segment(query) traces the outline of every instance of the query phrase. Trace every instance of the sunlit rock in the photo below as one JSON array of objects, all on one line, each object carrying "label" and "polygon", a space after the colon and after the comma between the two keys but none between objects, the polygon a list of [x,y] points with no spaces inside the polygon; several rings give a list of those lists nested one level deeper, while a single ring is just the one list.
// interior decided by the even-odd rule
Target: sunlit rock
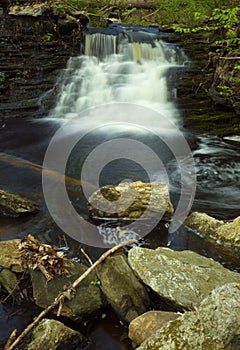
[{"label": "sunlit rock", "polygon": [[128,323],[141,314],[145,312],[150,303],[147,293],[144,286],[139,281],[128,264],[127,259],[123,254],[109,257],[97,268],[97,274],[101,284],[101,288],[107,299],[107,300],[123,322]]},{"label": "sunlit rock", "polygon": [[217,227],[218,228],[225,223],[221,220],[218,220],[210,216],[205,213],[195,212],[192,213],[192,214],[187,217],[184,223],[188,226],[206,235],[209,235],[216,231]]},{"label": "sunlit rock", "polygon": [[145,183],[138,181],[136,182],[131,182],[121,183],[116,186],[105,186],[96,191],[90,196],[88,205],[90,217],[134,219],[145,218],[157,218],[167,220],[173,215],[173,207],[171,202],[167,185],[159,182]]},{"label": "sunlit rock", "polygon": [[2,266],[6,268],[15,272],[23,272],[23,269],[18,249],[19,245],[21,241],[20,239],[13,239],[15,240],[1,241],[0,244],[0,266]]},{"label": "sunlit rock", "polygon": [[22,215],[31,214],[35,213],[39,211],[39,209],[37,205],[31,201],[20,196],[3,190],[0,190],[0,216],[13,217],[18,217]]},{"label": "sunlit rock", "polygon": [[[98,315],[102,306],[101,292],[98,285],[91,283],[97,279],[95,272],[93,272],[86,277],[79,285],[76,289],[76,294],[72,300],[66,300],[63,305],[61,312],[62,316],[68,317],[75,321],[85,321]],[[45,276],[38,270],[31,271],[31,275],[34,299],[37,305],[44,308],[51,304],[62,290],[67,287],[87,270],[87,267],[80,263],[78,263],[68,260],[68,266],[69,276],[56,277],[47,283]],[[56,308],[53,312],[57,313]]]},{"label": "sunlit rock", "polygon": [[225,246],[232,247],[240,249],[240,216],[231,222],[225,224],[220,227],[214,232],[213,236],[218,240]]},{"label": "sunlit rock", "polygon": [[128,258],[130,265],[138,276],[145,284],[149,286],[163,298],[167,301],[181,308],[190,310],[195,308],[211,291],[217,287],[227,283],[234,282],[240,283],[240,274],[231,271],[225,268],[219,263],[209,258],[204,257],[192,251],[187,250],[183,251],[176,251],[166,248],[158,248],[155,250],[138,247],[134,247],[129,252]]},{"label": "sunlit rock", "polygon": [[185,220],[185,224],[191,228],[196,230],[201,233],[216,240],[221,244],[227,247],[236,248],[240,249],[240,216],[231,222],[225,222],[221,220],[218,220],[204,213],[194,212]]},{"label": "sunlit rock", "polygon": [[175,320],[170,322],[158,330],[143,343],[137,350],[168,350],[172,349],[181,350],[239,350],[240,348],[240,296],[240,284],[231,283],[221,286],[214,290],[204,299],[196,310],[197,311],[187,312]]},{"label": "sunlit rock", "polygon": [[76,331],[71,329],[60,322],[56,320],[50,319],[44,319],[34,328],[29,337],[24,339],[24,350],[36,350],[49,349],[53,350],[78,349],[83,349],[87,342],[85,337],[80,333]]},{"label": "sunlit rock", "polygon": [[9,11],[9,15],[20,16],[28,16],[35,17],[42,16],[44,13],[49,7],[47,2],[43,3],[36,3],[33,5],[25,5],[27,4],[22,5],[18,5],[10,6]]},{"label": "sunlit rock", "polygon": [[174,312],[158,311],[149,311],[145,313],[136,318],[130,323],[128,336],[132,340],[134,344],[139,345],[142,343],[150,336],[160,328],[168,322],[177,318],[181,315],[179,314]]}]

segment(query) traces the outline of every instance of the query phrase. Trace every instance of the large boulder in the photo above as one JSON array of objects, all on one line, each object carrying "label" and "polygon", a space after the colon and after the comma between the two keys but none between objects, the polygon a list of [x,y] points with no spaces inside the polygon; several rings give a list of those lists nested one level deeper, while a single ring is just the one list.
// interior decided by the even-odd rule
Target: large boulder
[{"label": "large boulder", "polygon": [[23,272],[23,268],[22,266],[18,248],[21,241],[20,239],[16,239],[12,240],[2,241],[0,243],[0,266],[1,266],[14,272]]},{"label": "large boulder", "polygon": [[0,287],[3,286],[9,294],[13,295],[15,291],[16,292],[19,291],[19,282],[15,274],[11,271],[7,269],[4,268],[0,270]]},{"label": "large boulder", "polygon": [[101,288],[107,299],[107,300],[123,322],[128,323],[138,316],[145,312],[150,303],[148,295],[144,287],[137,278],[130,267],[124,254],[108,257],[97,269],[97,275],[101,282]]},{"label": "large boulder", "polygon": [[35,213],[39,211],[39,209],[37,205],[31,201],[20,196],[3,190],[0,190],[0,216],[13,217],[13,218],[18,217],[21,215],[31,214]]},{"label": "large boulder", "polygon": [[52,319],[43,319],[33,330],[30,335],[24,341],[24,343],[21,349],[26,350],[35,350],[52,349],[50,350],[82,349],[86,344],[86,338],[80,333],[76,331],[71,329],[60,322]]},{"label": "large boulder", "polygon": [[193,309],[214,289],[219,286],[232,282],[240,283],[240,274],[231,271],[225,268],[219,263],[209,258],[204,257],[194,252],[188,250],[184,251],[176,251],[166,248],[158,248],[155,250],[138,247],[133,247],[129,253],[128,258],[130,265],[138,276],[145,284],[149,286],[163,298],[167,301],[178,307],[189,310]]},{"label": "large boulder", "polygon": [[160,328],[168,322],[177,318],[181,315],[179,314],[174,312],[158,311],[149,311],[145,313],[136,318],[130,323],[128,336],[133,342],[133,344],[139,345],[143,342]]},{"label": "large boulder", "polygon": [[231,222],[225,222],[221,220],[218,220],[204,213],[194,212],[185,220],[185,224],[191,228],[196,230],[201,233],[203,233],[206,237],[210,237],[216,240],[221,244],[227,247],[235,248],[240,249],[240,216]]},{"label": "large boulder", "polygon": [[[89,319],[98,315],[102,306],[101,292],[98,285],[93,283],[97,278],[95,273],[93,272],[86,277],[79,285],[76,289],[76,294],[72,300],[65,300],[61,311],[61,315],[78,322],[89,320]],[[38,270],[31,271],[31,275],[34,299],[37,305],[44,308],[51,304],[62,290],[66,288],[87,270],[87,267],[80,263],[74,262],[69,260],[67,263],[68,266],[69,276],[65,276],[55,277],[52,281],[47,282],[43,274]],[[55,309],[55,313],[57,313],[57,309]]]},{"label": "large boulder", "polygon": [[146,340],[137,350],[193,350],[239,350],[240,348],[240,296],[240,284],[231,283],[217,288],[210,293],[201,303],[198,309],[191,312],[187,312],[177,319],[166,324]]},{"label": "large boulder", "polygon": [[173,207],[170,199],[167,185],[159,182],[145,183],[138,181],[136,182],[131,182],[121,183],[116,186],[104,186],[92,194],[89,199],[88,209],[91,217],[104,218],[104,217],[129,219],[148,218],[157,218],[163,216],[163,219],[167,220],[173,215]]}]

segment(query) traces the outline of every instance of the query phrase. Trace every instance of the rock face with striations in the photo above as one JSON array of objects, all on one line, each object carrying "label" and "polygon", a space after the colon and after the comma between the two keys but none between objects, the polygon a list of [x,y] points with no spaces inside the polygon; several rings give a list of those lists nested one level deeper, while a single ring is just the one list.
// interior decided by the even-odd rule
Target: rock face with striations
[{"label": "rock face with striations", "polygon": [[240,283],[240,274],[231,271],[225,268],[219,263],[209,258],[204,257],[192,251],[176,251],[166,248],[158,248],[155,250],[145,248],[135,247],[130,250],[128,257],[130,265],[138,276],[145,284],[149,286],[163,298],[174,305],[186,309],[191,310],[198,306],[205,297],[214,289],[219,286],[232,282]]},{"label": "rock face with striations", "polygon": [[90,196],[88,205],[90,217],[107,217],[127,219],[150,218],[159,218],[163,217],[163,219],[167,220],[173,215],[173,207],[171,202],[167,185],[159,182],[145,183],[139,181],[122,183],[116,186],[104,186],[95,192]]},{"label": "rock face with striations", "polygon": [[158,330],[143,343],[137,350],[189,350],[239,350],[240,348],[240,296],[240,284],[231,283],[219,287],[211,292],[201,303],[197,310],[191,312],[187,312],[174,321],[171,321]]}]

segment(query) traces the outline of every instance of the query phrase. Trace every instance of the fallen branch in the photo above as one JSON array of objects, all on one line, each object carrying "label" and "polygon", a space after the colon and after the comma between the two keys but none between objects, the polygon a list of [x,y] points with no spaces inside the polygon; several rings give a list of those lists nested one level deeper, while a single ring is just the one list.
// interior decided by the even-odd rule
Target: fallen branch
[{"label": "fallen branch", "polygon": [[66,298],[70,300],[74,297],[74,292],[76,287],[95,269],[95,267],[102,263],[107,257],[115,252],[119,249],[127,245],[133,244],[137,241],[132,239],[123,242],[115,246],[107,251],[94,263],[78,278],[76,279],[68,289],[63,291],[59,293],[54,302],[46,308],[35,318],[33,322],[26,327],[23,331],[9,347],[7,342],[3,350],[13,350],[23,339],[39,322],[48,312],[52,310],[59,305],[59,313],[61,309],[61,306]]},{"label": "fallen branch", "polygon": [[220,57],[220,59],[229,60],[239,60],[240,58],[240,57]]}]

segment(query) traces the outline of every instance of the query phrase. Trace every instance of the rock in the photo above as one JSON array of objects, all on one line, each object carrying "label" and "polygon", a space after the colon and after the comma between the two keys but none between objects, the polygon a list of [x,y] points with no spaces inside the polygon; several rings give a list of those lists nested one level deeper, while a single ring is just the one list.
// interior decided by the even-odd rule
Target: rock
[{"label": "rock", "polygon": [[76,331],[71,329],[60,322],[52,319],[43,319],[33,330],[30,335],[30,341],[28,341],[29,337],[24,342],[23,350],[36,350],[49,349],[49,350],[82,349],[86,344],[86,338],[80,333]]},{"label": "rock", "polygon": [[158,248],[155,250],[145,248],[135,247],[129,251],[128,260],[135,273],[145,284],[149,286],[162,297],[176,306],[190,310],[195,308],[211,291],[217,287],[227,283],[234,282],[240,283],[240,275],[225,268],[219,263],[209,258],[204,257],[194,252],[188,250],[184,251],[176,251],[166,248]]},{"label": "rock", "polygon": [[[61,313],[62,316],[68,317],[73,320],[79,322],[89,320],[89,318],[94,317],[98,314],[102,306],[101,292],[98,286],[90,283],[98,278],[92,273],[84,279],[79,285],[76,290],[76,294],[72,300],[65,300]],[[40,272],[35,270],[31,271],[31,275],[33,290],[33,295],[37,305],[44,308],[51,304],[61,291],[68,286],[86,271],[87,267],[80,263],[77,263],[69,260],[68,265],[69,277],[63,276],[55,278],[47,283],[44,275]],[[57,314],[57,309],[53,311]]]},{"label": "rock", "polygon": [[185,224],[191,228],[195,229],[199,232],[204,234],[208,237],[210,237],[216,240],[223,245],[227,247],[240,248],[240,217],[237,217],[234,221],[226,223],[224,221],[218,220],[204,213],[194,212],[185,220]]},{"label": "rock", "polygon": [[19,291],[19,284],[16,275],[11,271],[7,269],[2,269],[0,272],[0,285],[2,285],[7,291],[10,294],[14,293],[15,291]]},{"label": "rock", "polygon": [[13,239],[15,240],[1,241],[0,244],[0,266],[1,266],[14,272],[23,272],[23,270],[18,250],[18,247],[21,241],[20,239]]},{"label": "rock", "polygon": [[179,314],[174,312],[156,311],[149,311],[145,313],[136,318],[130,323],[128,336],[134,343],[135,344],[139,345],[143,342],[160,328],[168,322],[177,318],[181,315]]},{"label": "rock", "polygon": [[[162,215],[165,220],[170,218],[173,213],[173,207],[170,199],[167,185],[159,182],[145,183],[138,181],[137,182],[121,183],[116,186],[105,186],[95,192],[90,197],[88,206],[90,217],[108,217],[130,219],[161,217]],[[148,213],[144,213],[146,209]]]},{"label": "rock", "polygon": [[49,7],[46,1],[46,3],[45,3],[36,3],[32,5],[27,4],[29,5],[24,4],[23,6],[19,5],[15,5],[10,7],[9,10],[9,15],[20,16],[30,16],[35,17],[42,16],[44,13]]},{"label": "rock", "polygon": [[181,316],[177,319],[168,323],[147,339],[137,350],[168,350],[172,349],[181,350],[233,350],[240,350],[240,319],[239,315],[240,311],[240,284],[231,283],[219,287],[211,292],[201,303],[198,309],[193,312],[188,312]]},{"label": "rock", "polygon": [[66,15],[65,18],[59,18],[58,25],[59,25],[59,29],[61,34],[65,34],[69,33],[75,29],[77,29],[79,26],[79,24],[76,18],[72,16],[68,15]]},{"label": "rock", "polygon": [[192,213],[192,214],[187,217],[184,223],[191,228],[196,230],[208,236],[214,232],[218,228],[225,223],[221,220],[218,220],[210,216],[205,213],[195,212]]},{"label": "rock", "polygon": [[239,216],[232,222],[227,223],[219,227],[212,235],[215,238],[221,242],[224,246],[237,248],[240,249],[240,216]]},{"label": "rock", "polygon": [[38,206],[30,200],[22,198],[21,196],[14,194],[1,190],[0,191],[0,216],[12,217],[14,218],[24,214],[32,214],[38,212],[39,210]]},{"label": "rock", "polygon": [[146,311],[150,303],[145,287],[141,284],[134,274],[127,261],[126,256],[122,254],[109,257],[97,268],[97,274],[101,282],[101,288],[106,297],[108,302],[119,316],[121,320],[127,324],[135,318]]}]

